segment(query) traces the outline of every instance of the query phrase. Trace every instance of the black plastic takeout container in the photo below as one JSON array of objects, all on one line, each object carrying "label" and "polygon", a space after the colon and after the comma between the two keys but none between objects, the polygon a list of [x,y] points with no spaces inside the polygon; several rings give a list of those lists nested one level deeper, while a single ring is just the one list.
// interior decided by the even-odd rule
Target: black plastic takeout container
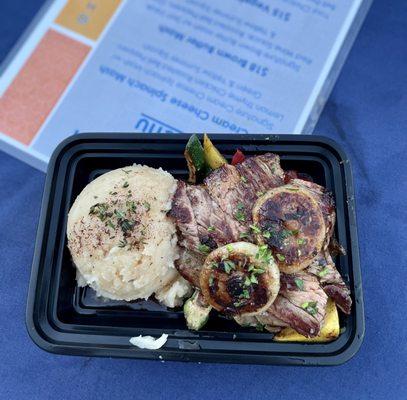
[{"label": "black plastic takeout container", "polygon": [[[110,170],[137,163],[165,169],[181,180],[187,177],[186,163],[183,154],[185,145],[190,135],[153,135],[121,133],[95,134],[79,134],[66,140],[55,151],[49,164],[38,231],[29,290],[26,320],[28,332],[35,343],[43,349],[50,352],[71,355],[99,356],[188,361],[300,365],[336,365],[348,361],[359,349],[364,336],[364,314],[352,178],[349,159],[333,140],[318,136],[274,135],[210,135],[214,143],[229,160],[238,147],[248,156],[272,151],[280,155],[283,168],[308,173],[316,182],[325,186],[334,193],[337,214],[336,235],[348,254],[337,258],[337,267],[350,287],[354,304],[350,316],[340,315],[341,334],[337,340],[329,343],[280,343],[272,341],[272,334],[241,327],[221,316],[213,315],[201,332],[187,331],[182,310],[167,309],[150,300],[130,303],[104,300],[96,297],[91,289],[76,287],[75,272],[66,243],[66,225],[68,212],[75,198],[92,179]],[[129,344],[129,337],[140,335],[160,336],[163,332],[169,334],[167,343],[160,350],[143,350]]]}]

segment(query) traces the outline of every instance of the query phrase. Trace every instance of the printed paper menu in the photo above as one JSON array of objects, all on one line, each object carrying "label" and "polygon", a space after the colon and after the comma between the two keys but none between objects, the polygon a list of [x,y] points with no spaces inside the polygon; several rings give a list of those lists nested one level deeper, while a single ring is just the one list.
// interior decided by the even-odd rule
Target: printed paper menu
[{"label": "printed paper menu", "polygon": [[306,123],[324,85],[344,39],[361,4],[362,0],[226,0],[220,1],[186,0],[67,0],[54,2],[0,78],[0,129],[3,148],[41,168],[45,167],[54,148],[65,138],[79,132],[111,132],[178,133],[182,132],[257,133],[304,133]]}]

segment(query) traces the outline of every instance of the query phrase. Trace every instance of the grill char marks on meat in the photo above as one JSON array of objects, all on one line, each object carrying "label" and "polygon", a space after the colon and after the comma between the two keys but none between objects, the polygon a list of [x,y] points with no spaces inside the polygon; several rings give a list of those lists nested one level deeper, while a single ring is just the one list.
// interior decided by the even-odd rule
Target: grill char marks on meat
[{"label": "grill char marks on meat", "polygon": [[243,181],[235,166],[228,165],[223,165],[222,167],[212,172],[204,181],[212,198],[213,198],[226,215],[227,218],[236,221],[239,227],[239,233],[247,232],[247,223],[250,223],[251,218],[250,213],[251,209],[246,206],[254,199],[255,193]]},{"label": "grill char marks on meat", "polygon": [[331,256],[326,251],[323,255],[322,252],[306,270],[317,277],[323,289],[328,296],[333,299],[336,304],[345,314],[349,315],[351,311],[352,301],[349,288],[347,287],[340,274],[337,270]]},{"label": "grill char marks on meat", "polygon": [[280,166],[278,156],[270,153],[259,156],[249,158],[235,167],[230,165],[225,165],[211,173],[204,181],[212,198],[217,202],[222,210],[231,218],[239,222],[240,229],[241,233],[246,232],[248,227],[252,222],[252,215],[251,211],[254,203],[260,195],[269,189],[284,184],[284,173]]},{"label": "grill char marks on meat", "polygon": [[281,288],[279,294],[274,302],[268,310],[262,314],[260,318],[262,323],[271,327],[277,323],[277,328],[282,324],[277,321],[281,321],[294,329],[301,334],[307,337],[314,337],[318,335],[323,323],[328,298],[315,277],[305,272],[300,272],[295,274],[281,274],[280,278]]},{"label": "grill char marks on meat", "polygon": [[200,244],[204,244],[213,249],[221,245],[239,240],[239,236],[241,229],[237,221],[228,217],[220,208],[217,203],[213,200],[204,186],[192,185],[186,185],[183,181],[178,181],[177,188],[173,198],[172,208],[170,214],[176,221],[179,231],[180,241],[180,245],[192,251],[198,251]]},{"label": "grill char marks on meat", "polygon": [[[352,303],[350,292],[336,268],[329,253],[335,221],[335,209],[332,195],[321,186],[301,178],[301,174],[291,174],[285,177],[278,156],[271,153],[250,158],[235,166],[225,164],[207,176],[203,185],[187,185],[183,182],[178,182],[178,187],[173,199],[171,214],[176,220],[181,250],[180,259],[176,261],[176,267],[184,278],[203,291],[201,279],[204,273],[208,253],[219,247],[244,240],[268,245],[280,267],[281,288],[274,302],[265,311],[257,312],[258,306],[253,297],[253,310],[245,307],[244,302],[252,291],[243,292],[242,286],[244,269],[237,268],[227,272],[217,267],[209,271],[213,285],[209,285],[207,291],[219,305],[218,310],[235,317],[238,323],[254,325],[259,323],[272,333],[288,326],[307,337],[314,337],[318,335],[322,326],[328,297],[332,298],[344,313],[349,314]],[[260,206],[272,196],[276,196],[261,211]],[[229,260],[236,266],[236,260]],[[215,260],[220,265],[223,260]]]},{"label": "grill char marks on meat", "polygon": [[225,214],[213,200],[204,186],[192,185],[186,185],[183,181],[178,181],[177,185],[177,189],[174,195],[172,207],[170,214],[176,221],[178,229],[179,243],[181,247],[181,256],[175,265],[181,275],[196,287],[199,287],[199,275],[206,255],[200,250],[202,245],[206,249],[212,250],[227,243],[238,241],[240,229],[238,224],[235,220],[228,218]]},{"label": "grill char marks on meat", "polygon": [[239,227],[236,221],[232,219],[226,219],[225,214],[220,208],[217,203],[212,200],[207,190],[204,186],[195,186],[189,185],[186,191],[187,195],[190,200],[195,218],[198,228],[198,235],[201,244],[206,244],[212,249],[231,242],[238,241],[239,237]]},{"label": "grill char marks on meat", "polygon": [[190,200],[187,194],[187,187],[186,183],[182,181],[177,181],[177,188],[172,201],[172,207],[169,214],[175,219],[179,233],[179,245],[195,252],[200,244],[198,233],[198,228]]},{"label": "grill char marks on meat", "polygon": [[284,183],[284,173],[280,166],[279,156],[270,153],[250,158],[237,166],[225,165],[211,173],[205,180],[205,185],[187,185],[180,180],[173,198],[172,210],[170,214],[176,221],[179,232],[180,245],[192,251],[198,251],[200,245],[207,245],[209,249],[213,249],[224,244],[239,241],[241,234],[247,234],[252,220],[251,211],[254,203],[260,194],[273,187]]},{"label": "grill char marks on meat", "polygon": [[280,186],[284,184],[284,172],[280,165],[280,157],[271,153],[266,153],[266,154],[254,157],[248,158],[243,162],[237,165],[236,167],[240,175],[244,177],[243,180],[247,180],[246,184],[250,185],[254,190],[257,198],[259,192],[262,193],[271,188]]}]

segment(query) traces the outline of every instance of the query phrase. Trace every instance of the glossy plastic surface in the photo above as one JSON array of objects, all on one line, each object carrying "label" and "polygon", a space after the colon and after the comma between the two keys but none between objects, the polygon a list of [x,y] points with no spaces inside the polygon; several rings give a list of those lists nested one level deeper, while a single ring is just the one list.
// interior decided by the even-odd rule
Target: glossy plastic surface
[{"label": "glossy plastic surface", "polygon": [[[63,142],[56,150],[49,164],[34,258],[27,307],[27,329],[34,342],[45,350],[61,354],[192,361],[304,365],[336,365],[345,362],[354,355],[361,345],[364,333],[364,317],[352,178],[348,158],[332,140],[317,136],[277,135],[210,135],[213,142],[229,160],[238,147],[247,155],[275,152],[281,156],[283,169],[293,169],[311,175],[316,183],[324,185],[334,193],[337,214],[336,235],[348,254],[335,260],[339,270],[351,289],[354,305],[350,316],[341,315],[341,335],[337,340],[325,344],[280,343],[272,342],[272,334],[240,327],[233,322],[215,314],[201,332],[187,331],[182,310],[170,310],[150,300],[130,303],[104,300],[96,297],[92,289],[76,287],[75,272],[66,244],[66,225],[68,211],[74,200],[87,183],[107,171],[136,163],[161,167],[181,179],[187,178],[187,171],[183,151],[189,135],[98,134],[77,135]],[[129,344],[129,337],[140,335],[159,336],[164,332],[170,335],[165,347],[157,351],[141,350]]]}]

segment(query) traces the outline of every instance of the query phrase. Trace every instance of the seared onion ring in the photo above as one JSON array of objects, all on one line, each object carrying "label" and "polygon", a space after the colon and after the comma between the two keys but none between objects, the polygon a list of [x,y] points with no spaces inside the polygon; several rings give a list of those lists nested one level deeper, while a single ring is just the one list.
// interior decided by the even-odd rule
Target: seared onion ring
[{"label": "seared onion ring", "polygon": [[289,184],[272,189],[258,199],[253,209],[253,215],[254,227],[258,243],[265,244],[271,249],[281,271],[288,273],[294,273],[308,267],[321,250],[324,244],[326,233],[326,228],[323,213],[314,195],[306,188]]},{"label": "seared onion ring", "polygon": [[200,275],[200,285],[205,300],[218,311],[231,315],[254,315],[268,309],[275,299],[278,293],[280,285],[279,270],[270,253],[267,249],[261,248],[251,243],[243,242],[237,242],[219,248],[211,252],[206,259]]}]

